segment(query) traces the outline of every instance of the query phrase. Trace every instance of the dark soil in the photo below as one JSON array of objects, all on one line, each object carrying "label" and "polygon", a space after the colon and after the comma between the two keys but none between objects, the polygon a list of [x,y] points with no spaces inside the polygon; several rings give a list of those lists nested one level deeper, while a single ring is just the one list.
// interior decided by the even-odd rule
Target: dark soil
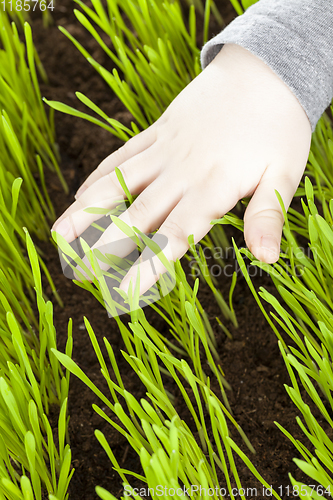
[{"label": "dark soil", "polygon": [[[199,297],[209,316],[218,340],[218,348],[226,378],[234,390],[227,394],[235,417],[244,430],[257,452],[251,459],[261,475],[281,493],[283,498],[288,498],[289,472],[297,479],[306,481],[291,459],[298,455],[293,446],[274,424],[276,420],[297,438],[306,442],[295,420],[296,411],[283,386],[290,381],[278,347],[276,337],[259,310],[245,281],[240,273],[234,295],[234,304],[239,323],[238,330],[229,325],[234,340],[227,339],[214,320],[216,316],[222,317],[207,287],[200,285]],[[109,115],[123,122],[129,122],[130,115],[102,80],[68,39],[55,26],[62,25],[71,33],[103,64],[109,66],[106,56],[77,21],[72,11],[75,4],[70,0],[57,0],[54,15],[55,25],[44,29],[38,16],[32,22],[34,40],[50,81],[48,86],[42,85],[42,92],[47,98],[60,101],[84,110],[74,95],[75,90],[84,93]],[[74,472],[69,491],[71,500],[96,500],[95,485],[101,485],[119,498],[122,494],[122,482],[94,435],[94,429],[101,429],[121,466],[129,470],[140,472],[140,462],[124,437],[98,416],[92,408],[92,404],[103,406],[90,390],[72,375],[70,387],[69,408],[70,421],[69,430]],[[119,352],[124,346],[114,319],[109,319],[105,311],[89,293],[82,290],[63,276],[57,253],[50,243],[43,246],[44,257],[65,307],[61,309],[56,303],[54,316],[59,349],[64,352],[69,317],[73,319],[74,352],[73,358],[94,383],[108,396],[109,392],[84,326],[83,315],[88,318],[101,344],[104,336],[108,338],[115,352],[126,388],[138,398],[144,396],[144,389]],[[69,196],[65,195],[55,175],[48,174],[48,186],[58,217],[73,201],[73,195],[87,175],[95,169],[101,160],[120,146],[121,142],[104,130],[85,121],[56,112],[56,132],[62,160],[61,167],[70,189]],[[245,488],[258,487],[256,498],[266,498],[259,485],[245,465],[236,458],[240,477]],[[230,22],[235,15],[227,0],[221,0],[217,3],[226,23]],[[267,276],[253,278],[256,288],[262,285],[275,294],[275,288]],[[156,328],[167,330],[161,318],[146,308],[145,313]],[[177,409],[183,418],[188,418],[183,402],[174,388]],[[227,299],[230,285],[230,278],[220,277],[220,287]],[[233,235],[240,246],[245,245],[241,234],[229,227],[228,234]],[[245,446],[234,431],[232,435],[245,452]],[[216,33],[220,30],[216,25],[211,32]],[[221,487],[226,485],[221,474]],[[234,267],[235,261],[231,258],[230,262]],[[57,415],[53,415],[55,427]]]}]

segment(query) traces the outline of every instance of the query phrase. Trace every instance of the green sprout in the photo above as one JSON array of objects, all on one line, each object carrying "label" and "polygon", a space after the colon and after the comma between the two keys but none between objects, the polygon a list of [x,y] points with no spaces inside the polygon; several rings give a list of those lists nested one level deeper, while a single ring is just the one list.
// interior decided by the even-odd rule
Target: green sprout
[{"label": "green sprout", "polygon": [[[279,338],[279,345],[292,383],[291,387],[285,386],[289,396],[304,419],[297,417],[297,421],[302,431],[311,444],[311,448],[306,447],[301,441],[296,439],[276,421],[276,424],[295,446],[303,460],[294,459],[297,466],[315,482],[313,488],[298,482],[290,475],[291,484],[299,491],[302,498],[318,498],[325,493],[330,495],[333,491],[333,462],[331,458],[333,444],[327,430],[333,427],[331,412],[333,408],[332,390],[333,332],[332,328],[333,294],[332,286],[333,242],[332,215],[326,211],[327,220],[319,214],[315,202],[315,195],[325,204],[327,199],[323,189],[327,180],[324,171],[317,166],[313,152],[309,159],[310,168],[317,181],[324,183],[314,187],[307,176],[299,191],[305,193],[306,201],[302,200],[304,215],[293,210],[287,215],[279,193],[276,193],[281,204],[285,219],[281,248],[282,252],[278,262],[272,265],[261,263],[254,258],[249,251],[237,249],[237,258],[245,277],[263,312]],[[250,258],[251,264],[268,272],[272,278],[281,297],[281,302],[261,286],[258,294],[254,289],[246,269],[242,254]],[[260,298],[270,304],[276,312],[270,315],[290,337],[292,344],[288,346],[265,311]],[[312,403],[319,411],[326,422],[326,429],[316,419],[310,406],[304,402],[304,392],[306,392]],[[296,233],[307,239],[310,252],[307,255],[297,242]],[[291,313],[282,305],[282,301],[286,303]],[[318,130],[327,120],[323,118]],[[229,215],[229,221],[236,221]]]},{"label": "green sprout", "polygon": [[[28,232],[26,232],[26,242],[30,265],[30,272],[33,280],[39,317],[37,324],[39,332],[38,337],[21,308],[21,315],[14,314],[10,301],[15,295],[5,297],[6,278],[3,274],[2,283],[1,302],[6,312],[5,319],[1,321],[0,378],[0,466],[1,474],[0,495],[12,498],[41,500],[44,488],[54,496],[53,500],[65,500],[68,486],[74,470],[70,470],[71,456],[68,440],[68,427],[67,406],[69,383],[69,372],[64,376],[60,365],[52,350],[56,348],[56,337],[53,322],[53,307],[51,302],[44,299],[42,288],[39,257]],[[47,417],[51,404],[57,404],[60,408],[58,423],[58,449],[56,448],[51,427]],[[66,353],[70,358],[72,351],[72,331],[69,323]],[[21,467],[22,475],[18,474]]]},{"label": "green sprout", "polygon": [[[0,99],[1,109],[5,111],[5,119],[22,146],[18,149],[23,152],[25,165],[19,168],[29,169],[33,172],[39,172],[41,164],[45,164],[57,173],[65,190],[67,187],[58,165],[59,157],[54,135],[53,114],[48,118],[45,111],[41,97],[38,83],[36,66],[44,81],[46,76],[33,44],[31,27],[26,21],[24,25],[25,44],[21,41],[15,22],[10,23],[7,13],[0,10],[0,23],[2,28],[0,35]],[[36,154],[40,157],[41,163],[36,162]],[[13,164],[12,160],[6,166],[7,170]],[[17,169],[11,172],[17,177]],[[10,149],[14,155],[17,150]],[[6,152],[1,149],[1,156]],[[7,160],[6,155],[1,160]],[[6,140],[11,141],[10,137]],[[19,157],[14,159],[18,161]]]},{"label": "green sprout", "polygon": [[[144,320],[143,311],[139,310],[138,321],[128,324],[133,332],[131,355],[123,351],[123,355],[145,386],[147,399],[141,399],[140,403],[124,388],[111,345],[105,337],[104,341],[117,384],[112,379],[94,333],[86,317],[85,324],[101,367],[101,371],[108,384],[112,400],[108,399],[67,355],[55,350],[53,352],[64,366],[86,384],[118,418],[114,421],[96,405],[92,405],[96,412],[127,438],[129,443],[140,457],[143,470],[142,476],[120,467],[102,433],[96,431],[96,436],[106,452],[115,469],[124,481],[124,487],[130,492],[131,488],[129,476],[134,476],[154,489],[158,484],[168,487],[177,487],[181,484],[188,488],[192,485],[221,490],[221,486],[218,479],[218,470],[224,474],[227,485],[226,494],[230,493],[231,498],[235,498],[232,492],[231,474],[240,489],[241,485],[236,469],[230,444],[226,418],[234,425],[252,451],[254,451],[244,433],[210,387],[209,379],[204,382],[195,375],[186,361],[176,358],[156,334],[156,330]],[[160,363],[164,365],[168,373],[173,377],[194,421],[199,438],[199,442],[185,422],[178,415],[169,394],[165,391],[161,376],[163,372]],[[212,441],[204,412],[204,402],[209,412],[214,440]],[[187,385],[192,389],[195,403],[189,399]],[[108,498],[106,492],[96,487],[96,491],[103,498]],[[129,329],[122,324],[122,335]],[[121,403],[120,398],[127,407],[127,413]],[[130,332],[128,331],[126,345],[130,339]],[[219,498],[218,494],[213,498]]]},{"label": "green sprout", "polygon": [[[152,488],[158,484],[166,485],[189,484],[202,485],[207,484],[207,488],[219,488],[217,469],[224,474],[228,488],[228,494],[232,495],[232,479],[241,487],[233,456],[233,449],[240,453],[229,432],[227,422],[236,429],[252,453],[254,449],[245,434],[233,417],[226,396],[224,386],[229,387],[220,368],[213,332],[197,298],[199,280],[191,290],[178,260],[175,266],[176,285],[172,292],[151,305],[166,321],[177,344],[169,340],[147,321],[143,309],[138,306],[139,285],[137,280],[135,289],[130,287],[128,297],[131,321],[127,327],[116,313],[118,306],[105,285],[105,277],[113,272],[100,270],[96,254],[81,237],[81,245],[92,269],[86,265],[71,246],[55,231],[53,236],[63,254],[63,258],[83,281],[76,281],[77,285],[90,291],[112,314],[118,326],[126,347],[123,356],[146,387],[148,399],[138,403],[124,387],[111,345],[105,337],[104,341],[117,384],[113,380],[94,333],[86,318],[84,322],[111,394],[111,400],[104,395],[68,356],[55,350],[53,352],[68,371],[80,378],[122,422],[121,427],[99,408],[94,406],[97,412],[127,438],[129,443],[140,456],[144,474],[139,476],[120,468],[108,444],[100,433],[96,434],[110,459],[127,486],[131,487],[127,475],[138,477]],[[162,432],[161,425],[169,428],[172,422],[178,422],[182,438],[178,446],[181,453],[176,476],[170,474],[164,475],[156,465],[153,476],[147,464],[157,459],[161,445],[158,440],[165,434],[163,446],[167,447],[171,437],[165,432],[154,437],[155,427],[149,426],[160,421],[159,428]],[[193,420],[200,445],[185,421],[181,421],[174,406],[174,396],[164,388],[164,377],[172,377],[184,401]],[[215,377],[209,378],[203,368],[204,359]],[[152,247],[155,253],[167,267],[163,252]],[[152,244],[151,240],[138,232],[147,245]],[[147,417],[147,401],[153,404]],[[193,394],[193,398],[188,397],[188,386]],[[219,389],[222,399],[218,396],[213,387]],[[97,489],[103,499],[105,491]],[[125,401],[126,409],[121,405],[121,399]],[[243,454],[243,459],[251,464],[249,459]],[[84,273],[88,276],[91,282],[84,279]],[[207,418],[208,414],[211,422],[209,427]],[[164,455],[164,463],[169,459]],[[131,236],[129,227],[126,232]],[[198,463],[203,464],[198,470]]]},{"label": "green sprout", "polygon": [[[188,32],[179,2],[166,0],[140,1],[135,4],[129,1],[107,1],[107,10],[100,0],[94,0],[92,9],[78,0],[77,1],[83,12],[74,10],[76,16],[79,21],[96,40],[121,73],[125,75],[125,79],[121,80],[117,68],[111,73],[101,66],[73,36],[64,28],[59,28],[76,46],[87,60],[98,72],[132,114],[138,125],[132,123],[132,131],[126,131],[129,136],[138,132],[138,127],[145,128],[154,122],[183,88],[200,72],[199,57],[200,51],[196,44],[196,18],[194,5],[190,6],[189,32]],[[77,97],[84,102],[88,107],[108,121],[102,111],[81,94]],[[218,12],[212,1],[206,1],[205,23],[208,27],[210,9],[218,16]],[[108,35],[113,46],[112,51],[103,40],[98,30]],[[124,21],[125,15],[131,26],[127,26]],[[73,112],[68,106],[62,111]],[[120,128],[114,119],[115,129]],[[49,103],[53,108],[56,103]]]},{"label": "green sprout", "polygon": [[[21,23],[24,30],[25,44],[21,41],[16,24],[10,22],[6,12],[0,11],[0,105],[0,258],[2,263],[0,273],[0,435],[0,498],[41,500],[43,491],[47,490],[52,500],[66,500],[69,481],[74,472],[71,468],[71,454],[68,442],[68,426],[67,405],[69,381],[69,371],[64,375],[60,365],[52,351],[56,346],[56,336],[53,320],[53,304],[47,298],[42,289],[42,270],[57,300],[61,303],[50,275],[41,257],[42,253],[33,243],[32,236],[41,239],[49,237],[49,221],[54,219],[54,210],[47,192],[44,174],[44,164],[56,172],[66,187],[58,165],[58,154],[54,136],[53,113],[48,118],[43,105],[38,85],[37,70],[45,80],[45,74],[32,41],[30,25]],[[58,446],[54,442],[52,429],[47,416],[52,404],[59,406],[58,433]],[[66,353],[71,357],[71,327],[70,323]]]}]

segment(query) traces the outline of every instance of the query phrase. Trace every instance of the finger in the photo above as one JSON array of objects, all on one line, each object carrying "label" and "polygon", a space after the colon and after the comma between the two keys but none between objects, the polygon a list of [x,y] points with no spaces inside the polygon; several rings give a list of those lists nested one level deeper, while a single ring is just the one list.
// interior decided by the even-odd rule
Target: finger
[{"label": "finger", "polygon": [[[165,189],[165,180],[161,177],[146,188],[127,210],[117,218],[122,222],[126,223],[131,229],[133,225],[142,232],[147,234],[160,226],[163,221],[179,201],[181,194],[180,188],[172,190]],[[97,248],[104,254],[110,254],[115,255],[120,258],[124,258],[136,248],[136,242],[129,238],[114,222],[104,231],[100,239],[92,246],[92,250]],[[103,262],[98,263],[102,270],[107,270],[110,266]],[[84,258],[84,263],[91,268],[87,258]]]},{"label": "finger", "polygon": [[[165,239],[165,246],[162,250],[166,258],[170,261],[174,261],[180,258],[185,254],[189,247],[188,242],[188,236],[193,234],[195,243],[201,240],[209,231],[212,227],[210,220],[220,217],[230,210],[236,204],[237,200],[234,196],[231,190],[223,196],[223,200],[221,196],[218,204],[214,203],[213,197],[209,198],[211,203],[206,203],[202,199],[202,203],[198,204],[198,200],[203,197],[200,192],[195,192],[184,196],[167,218],[153,238],[153,241],[158,244]],[[129,271],[119,287],[127,292],[131,279],[134,288],[138,272],[140,273],[140,294],[144,293],[159,279],[160,275],[166,272],[166,269],[157,255],[152,256],[148,246],[143,252],[139,261]]]},{"label": "finger", "polygon": [[287,211],[299,183],[301,176],[284,174],[274,175],[266,174],[266,171],[259,184],[246,210],[244,217],[244,235],[246,243],[248,247],[258,260],[268,263],[274,263],[279,259],[281,238],[284,220],[282,210],[275,192],[276,189],[280,195]]},{"label": "finger", "polygon": [[[125,199],[125,194],[114,171],[99,179],[84,192],[58,219],[53,225],[52,230],[57,230],[69,243],[77,237],[93,222],[97,220],[102,216],[87,214],[84,209],[98,207],[111,209],[116,205],[118,201]],[[149,155],[142,153],[136,157],[125,162],[121,168],[121,172],[125,182],[131,194],[135,195],[141,192],[148,185],[154,181],[159,172],[158,163],[151,164]]]},{"label": "finger", "polygon": [[83,207],[79,209],[76,203],[76,211],[68,214],[61,221],[54,225],[51,231],[56,231],[64,237],[67,242],[71,242],[77,238],[88,228],[95,222],[102,218],[104,214],[92,213],[87,212],[87,209],[92,209],[101,208],[108,211],[120,205],[120,208],[126,205],[124,201],[125,197],[121,195],[112,198],[108,197],[107,199],[96,201],[90,204],[79,204]]},{"label": "finger", "polygon": [[134,156],[144,151],[154,143],[156,138],[155,133],[155,128],[152,126],[133,137],[121,147],[103,160],[95,170],[91,173],[78,190],[75,196],[76,199],[80,197],[86,189],[87,189],[99,179],[112,172],[118,167]]}]

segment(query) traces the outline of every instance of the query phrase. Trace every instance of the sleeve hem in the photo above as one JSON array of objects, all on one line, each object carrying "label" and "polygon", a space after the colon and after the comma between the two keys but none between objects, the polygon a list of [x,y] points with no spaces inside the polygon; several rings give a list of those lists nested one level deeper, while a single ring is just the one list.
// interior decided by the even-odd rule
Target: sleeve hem
[{"label": "sleeve hem", "polygon": [[216,56],[225,44],[231,43],[239,45],[248,50],[264,62],[280,77],[293,93],[304,109],[309,119],[313,131],[321,115],[330,103],[333,93],[333,79],[326,61],[314,45],[313,40],[317,35],[302,37],[304,31],[298,32],[290,26],[286,26],[273,17],[266,16],[260,13],[247,13],[236,19],[218,35],[207,43],[203,48],[201,54],[201,64],[204,69]]}]

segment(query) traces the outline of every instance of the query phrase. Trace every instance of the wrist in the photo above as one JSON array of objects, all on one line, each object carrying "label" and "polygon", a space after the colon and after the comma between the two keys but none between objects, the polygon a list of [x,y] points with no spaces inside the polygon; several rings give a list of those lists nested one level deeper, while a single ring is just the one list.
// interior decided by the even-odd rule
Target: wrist
[{"label": "wrist", "polygon": [[228,84],[235,85],[239,92],[248,94],[253,92],[261,95],[263,99],[267,98],[272,99],[281,103],[282,107],[286,106],[290,111],[303,115],[303,121],[305,118],[311,133],[311,123],[303,107],[297,97],[279,75],[276,74],[270,66],[259,57],[241,46],[236,44],[231,43],[223,45],[222,49],[208,66],[214,69],[226,78],[231,79]]}]

